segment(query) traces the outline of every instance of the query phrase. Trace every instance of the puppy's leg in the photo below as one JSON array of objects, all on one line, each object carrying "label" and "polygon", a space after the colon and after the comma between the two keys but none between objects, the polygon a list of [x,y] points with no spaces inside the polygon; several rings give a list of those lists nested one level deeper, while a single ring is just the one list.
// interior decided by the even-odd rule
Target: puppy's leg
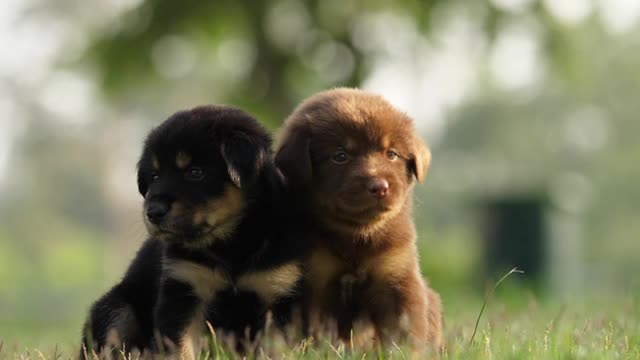
[{"label": "puppy's leg", "polygon": [[[417,269],[407,273],[402,277],[384,285],[377,285],[377,301],[373,302],[373,308],[371,312],[373,323],[376,331],[376,335],[381,341],[385,342],[403,333],[409,333],[414,349],[421,350],[429,346],[439,347],[441,326],[438,322],[442,319],[435,314],[440,311],[439,299],[433,295],[431,300],[424,281]],[[430,301],[434,301],[434,310],[430,309]]]},{"label": "puppy's leg", "polygon": [[406,318],[409,333],[412,339],[413,358],[424,357],[426,352],[430,353],[442,350],[443,343],[442,336],[442,307],[439,295],[427,286],[419,271],[415,270],[405,281],[404,290],[401,297],[401,307],[402,317]]},{"label": "puppy's leg", "polygon": [[348,343],[351,339],[355,315],[360,305],[358,299],[355,298],[355,294],[359,294],[361,290],[358,282],[358,278],[352,274],[346,274],[340,277],[339,282],[340,303],[337,304],[336,313],[338,328],[338,334],[339,338]]},{"label": "puppy's leg", "polygon": [[337,328],[339,338],[346,343],[349,343],[352,335],[351,333],[353,329],[353,313],[346,310],[339,312],[337,316]]},{"label": "puppy's leg", "polygon": [[310,298],[310,288],[303,276],[296,284],[291,294],[280,298],[270,307],[274,322],[280,331],[286,332],[290,328],[296,328],[302,330],[302,335],[307,337],[309,329],[308,310]]},{"label": "puppy's leg", "polygon": [[[317,338],[322,334],[337,335],[338,322],[344,307],[343,299],[345,299],[340,282],[340,278],[341,274],[345,273],[345,264],[327,250],[322,248],[313,250],[308,261],[308,273],[305,281],[308,286],[306,290],[306,309],[310,332],[313,337]],[[341,326],[345,328],[346,324]]]},{"label": "puppy's leg", "polygon": [[254,349],[258,338],[265,326],[266,320],[267,305],[263,302],[255,292],[230,288],[217,292],[215,299],[207,308],[207,320],[213,324],[216,329],[233,336],[235,343],[237,352],[243,355]]},{"label": "puppy's leg", "polygon": [[310,336],[309,313],[309,296],[306,294],[302,294],[291,297],[287,297],[278,301],[271,307],[271,311],[276,328],[289,344],[299,343],[301,340]]},{"label": "puppy's leg", "polygon": [[443,312],[441,298],[434,290],[427,286],[427,294],[428,306],[427,310],[428,332],[427,341],[439,349],[443,348]]},{"label": "puppy's leg", "polygon": [[272,305],[271,310],[274,322],[278,329],[284,331],[288,325],[292,323],[293,319],[294,308],[298,303],[298,299],[291,297],[288,297],[281,299]]},{"label": "puppy's leg", "polygon": [[[87,351],[87,355],[91,355],[92,351],[101,352],[106,347],[131,350],[136,347],[141,351],[149,347],[154,326],[152,322],[154,304],[157,298],[161,259],[164,245],[155,239],[148,239],[142,246],[131,263],[122,281],[111,289],[97,301],[93,304],[83,331],[83,344]],[[84,349],[81,354],[84,358]]]},{"label": "puppy's leg", "polygon": [[[90,358],[92,352],[100,353],[105,352],[110,352],[114,349],[122,349],[123,343],[131,347],[139,328],[134,311],[130,305],[123,296],[122,292],[121,285],[117,285],[95,303],[92,307],[83,331],[83,337],[82,342]],[[84,359],[84,349],[80,357]]]},{"label": "puppy's leg", "polygon": [[336,338],[348,343],[350,339],[353,326],[353,317],[352,306],[355,302],[352,297],[342,298],[342,289],[337,280],[323,288],[318,287],[314,289],[314,293],[310,300],[308,308],[308,318],[310,323],[311,335],[316,338],[323,337]]},{"label": "puppy's leg", "polygon": [[399,334],[401,326],[401,306],[403,294],[403,290],[398,288],[398,285],[387,280],[382,280],[376,282],[369,290],[369,296],[372,300],[369,305],[369,311],[375,334],[375,339],[382,343],[389,343],[395,336]]},{"label": "puppy's leg", "polygon": [[193,288],[188,284],[179,280],[168,278],[163,282],[155,314],[155,322],[160,336],[159,343],[155,344],[155,352],[164,351],[172,353],[179,349],[183,357],[188,358],[196,358],[195,350],[192,346],[190,337],[195,330],[195,323],[201,316],[203,305],[202,300],[193,292]]},{"label": "puppy's leg", "polygon": [[410,272],[402,283],[402,290],[400,296],[400,313],[407,318],[408,324],[407,323],[409,333],[413,342],[414,348],[421,348],[425,345],[429,344],[429,324],[427,319],[428,305],[428,298],[426,286],[418,270]]}]

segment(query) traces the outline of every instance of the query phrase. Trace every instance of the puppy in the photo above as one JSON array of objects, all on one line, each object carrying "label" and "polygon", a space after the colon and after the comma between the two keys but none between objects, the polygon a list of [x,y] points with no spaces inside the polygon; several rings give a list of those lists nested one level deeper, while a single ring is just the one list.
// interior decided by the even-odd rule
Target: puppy
[{"label": "puppy", "polygon": [[369,324],[378,339],[386,341],[408,334],[416,348],[427,346],[440,347],[442,343],[442,310],[439,295],[427,286],[420,273],[416,245],[416,234],[412,218],[412,189],[416,180],[423,181],[429,168],[430,152],[414,131],[412,120],[379,96],[355,89],[340,88],[320,93],[303,102],[285,122],[275,160],[277,166],[285,177],[289,190],[298,201],[298,207],[304,219],[305,238],[313,246],[308,260],[309,308],[312,327],[317,328],[331,322],[337,324],[338,336],[347,341],[350,337],[355,322]]},{"label": "puppy", "polygon": [[247,334],[252,341],[264,326],[267,309],[285,304],[295,292],[302,274],[297,248],[280,230],[287,221],[280,203],[282,185],[271,156],[271,139],[267,132],[252,116],[238,109],[224,106],[206,106],[176,113],[148,135],[138,167],[138,190],[144,197],[144,222],[150,236],[132,263],[123,280],[93,306],[85,331],[85,345],[93,336],[93,349],[99,350],[106,345],[146,348],[153,347],[155,351],[179,350],[182,357],[195,358],[199,349],[193,341],[200,338],[207,320],[218,331],[230,333],[238,340],[238,350]]}]

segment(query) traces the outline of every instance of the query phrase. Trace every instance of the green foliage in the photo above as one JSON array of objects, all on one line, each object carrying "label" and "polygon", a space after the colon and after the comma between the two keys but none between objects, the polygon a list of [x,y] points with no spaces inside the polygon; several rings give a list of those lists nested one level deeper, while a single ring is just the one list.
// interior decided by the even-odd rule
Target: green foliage
[{"label": "green foliage", "polygon": [[[518,19],[517,15],[506,12],[488,2],[476,2],[432,0],[426,1],[405,0],[392,2],[352,0],[344,1],[285,1],[269,2],[250,0],[205,2],[192,0],[179,2],[168,0],[146,0],[120,18],[105,31],[101,30],[95,34],[85,61],[97,66],[103,90],[117,104],[129,106],[143,102],[159,106],[161,97],[171,102],[177,98],[232,103],[259,114],[261,119],[272,127],[278,125],[299,101],[316,91],[335,86],[357,86],[362,84],[378,55],[364,48],[352,34],[356,22],[371,14],[390,14],[414,18],[419,31],[429,37],[438,29],[442,16],[453,12],[472,13],[485,32],[481,35],[491,43],[504,25]],[[177,36],[189,43],[200,56],[195,69],[185,77],[167,78],[158,73],[153,61],[155,48],[164,38]],[[549,45],[547,54],[563,73],[570,73],[576,66],[565,67],[576,55],[563,42],[567,30],[555,24],[543,6],[534,6],[530,14],[554,30],[544,39]],[[314,68],[313,60],[329,43],[342,44],[353,59],[353,66],[346,75],[332,80],[332,75]],[[229,53],[237,63],[250,62],[250,69],[239,78],[230,78],[224,73],[219,72],[221,52],[228,50],[224,45],[226,40],[241,40],[252,50],[248,53]]]}]

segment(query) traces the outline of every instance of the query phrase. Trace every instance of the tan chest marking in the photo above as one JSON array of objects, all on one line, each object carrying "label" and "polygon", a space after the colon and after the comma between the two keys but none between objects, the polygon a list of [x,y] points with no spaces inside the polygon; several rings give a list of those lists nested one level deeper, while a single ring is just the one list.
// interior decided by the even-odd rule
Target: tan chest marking
[{"label": "tan chest marking", "polygon": [[208,267],[184,260],[169,261],[165,265],[168,277],[174,279],[187,283],[192,287],[196,295],[202,300],[206,302],[210,302],[218,291],[230,286],[230,282],[222,271],[218,270],[213,270]]},{"label": "tan chest marking", "polygon": [[295,285],[302,276],[302,271],[300,265],[296,262],[292,262],[277,267],[262,271],[248,273],[241,276],[237,282],[237,288],[243,290],[255,291],[261,299],[268,303],[273,303],[277,298],[291,293]]},{"label": "tan chest marking", "polygon": [[234,287],[241,290],[254,291],[265,302],[273,302],[279,297],[292,292],[295,285],[302,275],[302,270],[298,262],[293,262],[262,271],[248,273],[240,276],[234,284],[221,270],[213,270],[205,266],[184,260],[170,261],[165,265],[168,277],[185,282],[191,285],[196,295],[205,302],[213,301],[217,292],[229,287]]}]

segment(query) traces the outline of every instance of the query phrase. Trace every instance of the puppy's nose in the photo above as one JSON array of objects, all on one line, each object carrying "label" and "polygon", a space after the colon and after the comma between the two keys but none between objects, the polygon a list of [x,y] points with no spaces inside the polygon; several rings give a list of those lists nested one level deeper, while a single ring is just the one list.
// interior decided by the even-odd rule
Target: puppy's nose
[{"label": "puppy's nose", "polygon": [[388,194],[389,190],[389,184],[387,180],[379,178],[374,178],[370,180],[367,185],[367,188],[370,194],[375,197],[382,198]]},{"label": "puppy's nose", "polygon": [[168,212],[170,208],[168,204],[164,202],[151,202],[147,208],[146,215],[150,222],[154,224],[159,224],[163,219]]}]

